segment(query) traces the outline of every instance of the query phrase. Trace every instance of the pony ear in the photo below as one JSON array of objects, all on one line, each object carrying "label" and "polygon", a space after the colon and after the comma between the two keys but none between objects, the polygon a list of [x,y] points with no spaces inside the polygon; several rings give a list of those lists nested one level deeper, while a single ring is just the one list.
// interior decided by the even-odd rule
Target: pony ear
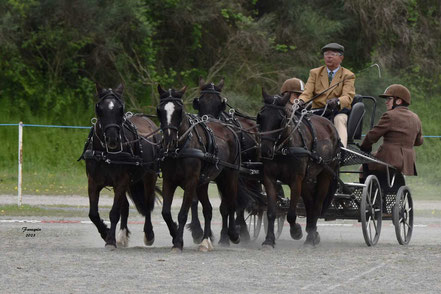
[{"label": "pony ear", "polygon": [[96,85],[96,96],[99,96],[97,97],[101,96],[102,92],[103,94],[103,90],[104,90],[102,86],[97,82]]},{"label": "pony ear", "polygon": [[263,87],[262,88],[262,95],[264,99],[264,103],[267,103],[272,104],[273,100],[273,97],[267,94]]},{"label": "pony ear", "polygon": [[192,106],[193,104],[193,108],[196,110],[199,110],[199,98],[194,98],[193,101]]},{"label": "pony ear", "polygon": [[290,98],[291,94],[290,92],[286,92],[282,97],[281,101],[282,105],[286,105]]},{"label": "pony ear", "polygon": [[115,90],[115,93],[119,95],[121,98],[123,93],[124,87],[122,83],[120,83]]},{"label": "pony ear", "polygon": [[224,78],[223,78],[219,81],[218,85],[215,86],[221,90],[223,88],[224,84]]},{"label": "pony ear", "polygon": [[180,94],[184,95],[185,91],[187,90],[187,86],[186,85],[178,91]]},{"label": "pony ear", "polygon": [[165,93],[166,91],[163,90],[160,84],[158,84],[157,90],[158,88],[158,93],[161,95]]},{"label": "pony ear", "polygon": [[205,81],[202,77],[201,75],[199,78],[199,87],[201,88],[205,85]]}]

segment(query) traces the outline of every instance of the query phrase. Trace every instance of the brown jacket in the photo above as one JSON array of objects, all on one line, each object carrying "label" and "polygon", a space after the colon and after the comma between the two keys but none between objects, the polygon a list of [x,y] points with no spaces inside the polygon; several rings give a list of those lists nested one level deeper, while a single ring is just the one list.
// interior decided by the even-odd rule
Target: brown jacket
[{"label": "brown jacket", "polygon": [[[370,149],[374,143],[383,137],[383,143],[379,148],[375,155],[378,159],[387,163],[395,167],[401,172],[406,175],[417,175],[415,164],[416,156],[413,146],[418,146],[423,144],[422,125],[418,116],[407,108],[408,107],[400,106],[385,112],[376,126],[368,132],[361,145],[361,149]],[[384,167],[374,164],[369,164],[369,170],[383,170]]]},{"label": "brown jacket", "polygon": [[311,71],[303,92],[299,98],[306,102],[307,102],[317,94],[334,85],[340,83],[337,86],[329,90],[317,98],[313,100],[312,108],[322,108],[326,106],[326,101],[332,98],[339,98],[341,105],[341,109],[346,108],[351,109],[351,104],[355,94],[355,89],[354,85],[355,79],[355,75],[349,70],[340,66],[340,68],[337,72],[332,80],[331,84],[329,84],[328,74],[326,66],[322,66],[311,70]]}]

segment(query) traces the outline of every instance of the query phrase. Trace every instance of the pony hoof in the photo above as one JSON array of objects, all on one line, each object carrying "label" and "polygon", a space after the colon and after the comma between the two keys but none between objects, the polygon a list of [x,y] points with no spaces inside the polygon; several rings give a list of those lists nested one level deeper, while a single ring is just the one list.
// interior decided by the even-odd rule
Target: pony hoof
[{"label": "pony hoof", "polygon": [[210,239],[204,239],[199,246],[199,251],[204,252],[212,251],[214,248],[212,244]]},{"label": "pony hoof", "polygon": [[234,244],[239,244],[240,242],[240,236],[239,235],[234,238],[232,238],[230,237],[231,242]]},{"label": "pony hoof", "polygon": [[304,244],[306,246],[310,246],[314,247],[320,243],[320,236],[318,232],[316,232],[308,234],[306,240]]},{"label": "pony hoof", "polygon": [[222,239],[217,243],[222,247],[228,247],[230,246],[230,242],[227,240],[222,240]]},{"label": "pony hoof", "polygon": [[240,237],[241,241],[246,242],[250,242],[251,240],[251,239],[250,235],[248,231],[244,232],[241,232]]},{"label": "pony hoof", "polygon": [[171,250],[171,253],[177,254],[181,254],[182,253],[182,249],[177,247],[173,247]]},{"label": "pony hoof", "polygon": [[109,251],[113,251],[117,249],[117,246],[114,244],[106,244],[105,247],[106,250]]},{"label": "pony hoof", "polygon": [[274,245],[268,244],[264,244],[266,243],[262,244],[262,250],[269,251],[275,250],[274,249]]},{"label": "pony hoof", "polygon": [[117,245],[121,247],[128,247],[129,241],[129,235],[126,229],[124,229],[119,231],[117,239]]},{"label": "pony hoof", "polygon": [[296,240],[300,240],[303,236],[302,229],[301,230],[301,225],[296,223],[292,226],[291,226],[290,230],[290,234],[292,238],[292,239]]},{"label": "pony hoof", "polygon": [[200,244],[203,240],[203,232],[200,228],[200,230],[195,229],[197,230],[193,231],[192,232],[192,236],[194,244]]},{"label": "pony hoof", "polygon": [[153,238],[150,240],[148,240],[146,236],[144,236],[144,244],[147,246],[152,246],[155,240],[154,235]]}]

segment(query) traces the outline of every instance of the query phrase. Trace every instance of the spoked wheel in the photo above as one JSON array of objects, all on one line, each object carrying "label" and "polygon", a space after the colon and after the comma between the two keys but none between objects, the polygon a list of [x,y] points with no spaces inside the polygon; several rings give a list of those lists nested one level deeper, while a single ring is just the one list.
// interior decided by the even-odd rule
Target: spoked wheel
[{"label": "spoked wheel", "polygon": [[[279,239],[283,229],[286,216],[285,214],[281,214],[281,215],[276,216],[275,223],[275,230],[274,232],[276,240]],[[263,215],[264,232],[267,234],[268,226],[268,219],[266,211],[265,211]]]},{"label": "spoked wheel", "polygon": [[396,202],[393,208],[393,222],[395,226],[395,230],[397,239],[399,244],[404,245],[409,244],[412,234],[413,228],[413,203],[410,191],[407,186],[401,186],[398,191],[396,197]]},{"label": "spoked wheel", "polygon": [[254,211],[250,213],[246,216],[245,222],[246,220],[248,230],[250,235],[250,239],[251,241],[255,241],[258,237],[261,229],[262,221],[263,211]]},{"label": "spoked wheel", "polygon": [[378,179],[375,175],[369,175],[366,180],[362,195],[360,209],[360,216],[362,225],[362,229],[365,241],[368,246],[374,246],[378,241],[380,236],[382,219],[382,195],[381,190]]}]

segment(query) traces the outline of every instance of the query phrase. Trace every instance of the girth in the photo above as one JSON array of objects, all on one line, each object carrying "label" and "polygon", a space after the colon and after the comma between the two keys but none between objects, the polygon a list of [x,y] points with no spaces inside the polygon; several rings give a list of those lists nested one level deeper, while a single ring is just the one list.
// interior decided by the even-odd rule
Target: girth
[{"label": "girth", "polygon": [[143,161],[141,157],[134,155],[128,152],[121,152],[117,154],[113,154],[102,151],[87,149],[83,154],[81,159],[87,160],[89,159],[97,161],[103,161],[108,164],[131,165],[144,167],[148,167],[153,170],[156,162],[156,159],[152,161],[148,162]]},{"label": "girth", "polygon": [[135,137],[133,143],[138,145],[132,146],[131,144],[123,143],[123,145],[128,145],[129,152],[123,151],[116,153],[111,153],[101,150],[93,150],[93,144],[94,136],[97,136],[94,127],[91,127],[88,138],[84,146],[82,154],[77,161],[84,160],[89,160],[102,161],[108,164],[139,166],[151,171],[157,172],[159,171],[159,167],[156,156],[157,154],[156,148],[152,145],[152,161],[144,161],[142,157],[142,150],[141,141],[135,125],[131,121],[127,120],[122,124],[123,137],[128,141],[124,132],[124,129],[132,133]]}]

